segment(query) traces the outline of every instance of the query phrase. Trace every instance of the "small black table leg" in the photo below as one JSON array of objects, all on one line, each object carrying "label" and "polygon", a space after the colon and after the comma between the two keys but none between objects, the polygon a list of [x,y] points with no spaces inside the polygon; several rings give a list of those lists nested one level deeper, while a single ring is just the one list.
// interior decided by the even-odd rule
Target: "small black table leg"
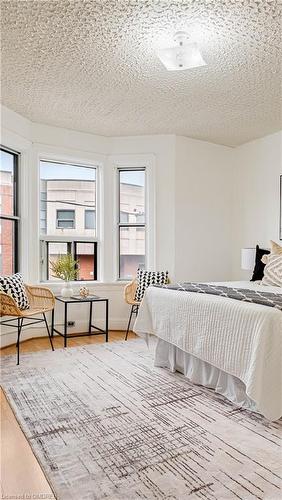
[{"label": "small black table leg", "polygon": [[67,302],[65,302],[64,320],[64,347],[67,347]]},{"label": "small black table leg", "polygon": [[54,335],[54,308],[52,309],[51,322],[51,337],[55,336]]},{"label": "small black table leg", "polygon": [[90,310],[89,323],[89,327],[88,332],[89,330],[89,335],[91,334],[91,330],[92,316],[92,301],[90,301]]},{"label": "small black table leg", "polygon": [[106,342],[108,342],[108,300],[106,300]]},{"label": "small black table leg", "polygon": [[17,345],[17,365],[19,365],[19,361],[20,347],[20,336],[23,323],[23,318],[18,318],[18,328]]}]

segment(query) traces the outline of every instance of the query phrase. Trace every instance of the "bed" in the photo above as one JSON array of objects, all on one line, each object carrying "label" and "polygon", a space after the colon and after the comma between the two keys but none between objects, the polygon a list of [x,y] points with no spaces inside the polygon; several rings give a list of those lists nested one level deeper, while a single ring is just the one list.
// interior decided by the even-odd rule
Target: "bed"
[{"label": "bed", "polygon": [[[154,365],[185,374],[192,382],[212,388],[239,406],[261,414],[270,420],[278,420],[282,415],[282,393],[281,389],[282,369],[282,311],[265,305],[245,302],[224,297],[179,290],[172,290],[160,287],[149,287],[146,291],[134,327],[135,333],[148,341],[150,336],[157,337]],[[278,287],[264,286],[255,282],[227,282],[217,284],[222,286],[282,294],[282,289]]]}]

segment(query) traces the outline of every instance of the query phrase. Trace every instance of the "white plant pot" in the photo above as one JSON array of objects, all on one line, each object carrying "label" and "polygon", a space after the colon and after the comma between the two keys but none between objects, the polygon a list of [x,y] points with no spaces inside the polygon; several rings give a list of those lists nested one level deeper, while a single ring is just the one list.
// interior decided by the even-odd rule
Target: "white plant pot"
[{"label": "white plant pot", "polygon": [[73,287],[72,289],[70,281],[65,281],[64,285],[61,290],[61,296],[64,297],[70,297],[74,294]]}]

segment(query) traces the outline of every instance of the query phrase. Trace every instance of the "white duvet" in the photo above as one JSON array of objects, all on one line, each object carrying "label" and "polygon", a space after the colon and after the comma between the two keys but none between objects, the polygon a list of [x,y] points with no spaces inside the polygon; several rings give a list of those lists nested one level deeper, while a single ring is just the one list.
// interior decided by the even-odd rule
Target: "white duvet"
[{"label": "white duvet", "polygon": [[[135,333],[142,336],[152,334],[162,339],[226,372],[239,378],[246,385],[246,393],[256,404],[258,411],[270,420],[276,420],[282,416],[282,312],[277,309],[257,304],[252,304],[228,298],[204,294],[149,287],[144,296],[134,328]],[[268,292],[272,291],[282,294],[282,289],[248,282],[227,282],[220,285],[256,289]]]}]

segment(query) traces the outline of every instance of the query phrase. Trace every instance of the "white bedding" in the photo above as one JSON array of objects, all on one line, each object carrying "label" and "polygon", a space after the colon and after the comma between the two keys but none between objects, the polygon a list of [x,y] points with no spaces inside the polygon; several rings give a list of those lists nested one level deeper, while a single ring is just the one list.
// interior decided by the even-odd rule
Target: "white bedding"
[{"label": "white bedding", "polygon": [[[239,378],[246,385],[246,394],[254,401],[259,412],[272,421],[282,417],[282,394],[281,390],[282,370],[282,312],[271,307],[234,300],[229,298],[197,293],[149,287],[144,296],[134,328],[135,332],[141,336],[154,335],[168,342],[227,373]],[[264,286],[248,282],[228,282],[219,284],[229,286],[256,289],[267,292],[274,291],[282,294],[282,289],[277,287]]]}]

